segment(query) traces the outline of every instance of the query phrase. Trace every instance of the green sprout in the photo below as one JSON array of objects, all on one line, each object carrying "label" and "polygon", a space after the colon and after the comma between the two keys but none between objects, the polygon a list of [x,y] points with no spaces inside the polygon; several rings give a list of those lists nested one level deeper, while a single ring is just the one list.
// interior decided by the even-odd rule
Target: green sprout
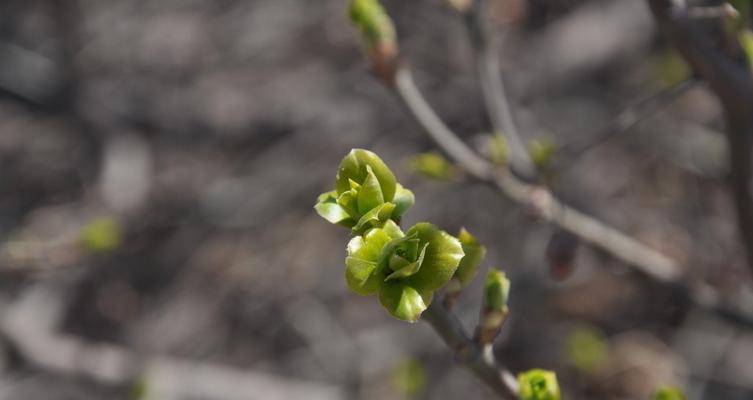
[{"label": "green sprout", "polygon": [[664,387],[660,388],[654,392],[653,396],[653,400],[686,400],[686,397],[683,392],[679,389],[675,387],[669,386]]},{"label": "green sprout", "polygon": [[407,321],[415,322],[432,301],[434,291],[446,285],[455,272],[464,254],[460,242],[455,238],[430,223],[417,223],[404,234],[394,222],[389,219],[382,228],[373,228],[363,236],[355,236],[348,245],[346,263],[346,279],[349,287],[355,292],[362,295],[378,294],[380,302],[389,313],[396,318]]},{"label": "green sprout", "polygon": [[485,246],[481,245],[473,235],[462,227],[457,237],[461,244],[465,256],[462,258],[453,278],[453,281],[457,282],[457,290],[461,290],[470,284],[470,283],[476,275],[479,267],[486,255],[486,250]]},{"label": "green sprout", "polygon": [[488,273],[484,286],[484,296],[483,305],[484,309],[491,311],[502,311],[506,308],[509,295],[510,283],[504,272],[496,269],[491,269]]},{"label": "green sprout", "polygon": [[454,168],[444,157],[437,153],[433,152],[422,153],[412,156],[409,161],[410,168],[417,173],[431,179],[443,181],[450,181],[454,179],[456,175],[456,172]]},{"label": "green sprout", "polygon": [[115,250],[120,246],[122,239],[122,235],[120,226],[114,219],[107,217],[101,217],[93,220],[84,225],[79,235],[79,241],[85,250],[91,253],[107,253]]},{"label": "green sprout", "polygon": [[492,162],[497,165],[505,165],[509,162],[510,152],[509,146],[505,137],[501,134],[497,133],[498,134],[491,135],[488,140],[488,147],[489,157]]},{"label": "green sprout", "polygon": [[350,18],[353,23],[361,32],[365,45],[369,48],[375,48],[385,44],[391,45],[396,43],[396,35],[394,27],[390,18],[378,0],[351,0],[350,4],[349,13]]},{"label": "green sprout", "polygon": [[538,140],[534,140],[529,143],[529,153],[532,161],[536,169],[546,177],[551,177],[554,171],[554,164],[556,153],[556,144],[553,139],[549,138]]},{"label": "green sprout", "polygon": [[361,149],[354,149],[343,159],[339,166],[335,184],[335,190],[321,194],[315,207],[320,216],[332,223],[352,228],[354,233],[362,233],[371,228],[382,226],[387,219],[399,219],[404,212],[414,204],[414,194],[400,185],[392,172],[377,155],[369,151]]},{"label": "green sprout", "polygon": [[519,400],[560,400],[560,392],[556,376],[554,372],[541,369],[533,369],[518,375],[519,395]]}]

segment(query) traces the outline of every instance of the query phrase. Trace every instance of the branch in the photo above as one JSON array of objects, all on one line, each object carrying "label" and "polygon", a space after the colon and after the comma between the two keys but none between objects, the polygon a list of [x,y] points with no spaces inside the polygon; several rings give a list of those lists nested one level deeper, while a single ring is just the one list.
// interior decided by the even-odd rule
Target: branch
[{"label": "branch", "polygon": [[524,206],[533,207],[544,220],[564,228],[654,279],[674,287],[693,305],[732,323],[753,329],[753,316],[734,308],[724,305],[716,295],[709,295],[707,288],[689,286],[680,273],[681,269],[676,262],[644,244],[605,224],[560,202],[544,187],[525,183],[506,171],[499,171],[490,163],[474,152],[445,125],[428,104],[416,86],[409,70],[402,65],[396,72],[393,88],[404,105],[422,127],[428,136],[475,179],[494,188],[500,193]]},{"label": "branch", "polygon": [[525,146],[520,138],[518,131],[510,106],[500,71],[500,67],[498,59],[485,17],[488,13],[488,4],[486,0],[474,0],[473,5],[464,10],[465,20],[474,54],[474,59],[485,107],[495,134],[504,136],[509,144],[512,168],[526,178],[535,176],[536,172]]},{"label": "branch", "polygon": [[723,47],[715,46],[710,37],[696,27],[688,13],[687,8],[679,7],[668,0],[647,0],[661,31],[691,66],[709,85],[719,99],[724,109],[728,130],[727,138],[730,150],[730,171],[729,180],[738,214],[738,226],[747,255],[749,268],[753,271],[753,196],[751,192],[751,147],[753,143],[753,76],[736,35],[728,35]]},{"label": "branch", "polygon": [[493,165],[475,153],[447,128],[430,107],[417,88],[409,71],[405,68],[399,68],[395,80],[395,89],[399,97],[433,140],[469,173],[478,180],[493,187],[510,198],[526,206],[533,206],[541,215],[547,221],[561,226],[647,274],[661,281],[670,281],[677,278],[680,270],[674,261],[622,233],[559,202],[546,188],[526,183],[508,173],[496,170]]},{"label": "branch", "polygon": [[642,121],[665,108],[674,100],[682,95],[695,86],[697,82],[695,79],[691,78],[670,86],[637,101],[620,111],[604,129],[597,133],[595,138],[586,141],[578,144],[564,146],[569,149],[570,157],[577,157],[603,143],[615,135],[624,133],[630,131]]},{"label": "branch", "polygon": [[422,315],[423,319],[428,322],[454,352],[459,363],[467,368],[486,384],[498,395],[502,398],[513,400],[517,399],[518,388],[516,380],[510,372],[497,363],[491,351],[491,347],[479,347],[469,336],[460,322],[454,314],[447,310],[441,301],[434,301]]}]

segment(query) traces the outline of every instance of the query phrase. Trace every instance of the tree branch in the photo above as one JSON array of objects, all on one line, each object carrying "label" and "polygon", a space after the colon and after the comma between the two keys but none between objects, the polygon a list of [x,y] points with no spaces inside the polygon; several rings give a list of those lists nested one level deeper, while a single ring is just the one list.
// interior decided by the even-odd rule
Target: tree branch
[{"label": "tree branch", "polygon": [[707,288],[701,287],[691,287],[682,276],[680,266],[673,260],[625,234],[599,221],[560,202],[546,188],[521,181],[509,172],[497,170],[491,163],[482,158],[465,144],[445,125],[428,104],[416,86],[409,70],[402,65],[397,71],[392,87],[406,108],[438,146],[451,157],[475,179],[494,188],[501,194],[524,206],[533,207],[545,221],[559,226],[571,232],[605,251],[648,276],[675,288],[693,305],[737,325],[753,328],[753,316],[736,308],[725,305],[714,295],[709,295]]},{"label": "tree branch", "polygon": [[486,19],[488,12],[488,2],[484,0],[474,0],[472,5],[464,11],[465,22],[467,27],[474,54],[474,59],[480,86],[486,110],[495,134],[504,136],[507,140],[510,149],[511,163],[512,169],[524,176],[529,178],[535,176],[536,172],[525,146],[520,137],[508,99],[502,77],[498,59]]},{"label": "tree branch", "polygon": [[686,7],[679,7],[668,0],[647,0],[653,14],[661,30],[666,37],[698,74],[707,82],[720,101],[724,109],[727,123],[727,138],[730,150],[730,169],[729,182],[737,209],[739,230],[742,242],[747,254],[749,268],[753,271],[753,194],[751,194],[751,147],[753,143],[753,76],[749,65],[736,35],[728,35],[723,46],[716,46],[710,37],[694,25]]},{"label": "tree branch", "polygon": [[428,322],[444,341],[455,353],[457,361],[472,372],[498,395],[502,398],[513,400],[517,399],[518,388],[516,380],[509,371],[497,363],[491,351],[491,347],[481,348],[469,336],[456,316],[445,308],[441,301],[434,301],[422,315],[422,319]]}]

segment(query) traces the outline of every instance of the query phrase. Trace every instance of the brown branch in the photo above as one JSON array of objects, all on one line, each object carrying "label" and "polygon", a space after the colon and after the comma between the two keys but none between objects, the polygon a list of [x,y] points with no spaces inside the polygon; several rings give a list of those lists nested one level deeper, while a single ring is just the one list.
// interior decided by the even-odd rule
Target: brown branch
[{"label": "brown branch", "polygon": [[680,272],[681,268],[675,261],[627,235],[599,221],[560,202],[546,188],[524,182],[508,172],[498,170],[489,162],[482,158],[458,138],[440,119],[426,101],[415,84],[409,70],[402,65],[397,71],[392,87],[406,108],[438,146],[459,164],[473,178],[496,189],[499,193],[525,206],[534,208],[544,220],[567,230],[605,251],[648,276],[678,290],[689,302],[698,308],[732,323],[753,329],[753,316],[737,308],[723,304],[715,293],[710,294],[707,287],[689,285]]},{"label": "brown branch", "polygon": [[479,156],[457,137],[437,116],[420,93],[414,82],[409,70],[400,68],[395,79],[395,90],[406,107],[418,121],[430,137],[471,175],[478,180],[493,187],[508,197],[525,206],[533,206],[545,220],[561,226],[597,246],[630,265],[661,281],[672,281],[680,275],[680,269],[673,260],[620,232],[561,203],[544,187],[523,182],[508,172],[498,170],[489,162]]},{"label": "brown branch", "polygon": [[520,137],[508,99],[502,77],[497,53],[494,48],[493,36],[489,34],[489,28],[485,18],[488,13],[488,0],[474,0],[473,4],[463,10],[466,26],[469,32],[470,41],[472,45],[479,83],[488,116],[495,134],[505,136],[510,149],[511,168],[525,177],[534,177],[536,172],[527,150]]},{"label": "brown branch", "polygon": [[716,46],[710,37],[695,26],[686,8],[679,7],[668,0],[647,0],[653,14],[663,34],[700,76],[707,82],[722,104],[727,122],[727,138],[730,150],[730,167],[729,182],[737,209],[738,219],[738,227],[747,256],[749,268],[753,271],[753,194],[751,194],[751,150],[753,134],[753,76],[738,39],[734,34],[727,37],[723,47]]},{"label": "brown branch", "polygon": [[471,371],[500,397],[513,400],[517,398],[518,388],[516,380],[508,370],[498,364],[491,351],[491,346],[481,347],[472,340],[456,316],[445,308],[441,301],[434,301],[422,315],[422,319],[428,322],[454,352],[459,363]]}]

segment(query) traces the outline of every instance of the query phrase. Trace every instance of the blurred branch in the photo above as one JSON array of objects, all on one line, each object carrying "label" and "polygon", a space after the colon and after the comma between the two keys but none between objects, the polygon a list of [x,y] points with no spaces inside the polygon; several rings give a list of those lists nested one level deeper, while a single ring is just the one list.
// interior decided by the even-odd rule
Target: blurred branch
[{"label": "blurred branch", "polygon": [[498,363],[491,352],[491,347],[480,347],[472,340],[458,319],[451,311],[447,310],[441,301],[434,301],[422,315],[422,319],[428,322],[444,341],[455,353],[457,361],[462,365],[470,370],[485,383],[498,395],[502,398],[513,400],[517,398],[518,389],[516,380],[512,374]]},{"label": "blurred branch", "polygon": [[676,262],[644,244],[605,224],[560,202],[544,187],[525,183],[506,171],[497,170],[494,166],[474,152],[453,133],[440,119],[426,101],[415,84],[409,70],[403,66],[397,70],[393,87],[399,98],[425,131],[444,151],[464,168],[473,178],[496,189],[502,194],[524,206],[532,208],[545,220],[571,232],[654,279],[677,289],[692,304],[699,308],[733,323],[753,329],[753,316],[746,312],[722,304],[716,293],[710,294],[708,288],[689,286],[681,274],[680,267]]},{"label": "blurred branch", "polygon": [[509,145],[512,169],[528,178],[535,176],[536,172],[527,150],[520,137],[508,99],[502,77],[497,53],[494,49],[493,35],[490,35],[486,17],[488,13],[488,0],[473,0],[472,4],[465,8],[463,12],[473,50],[475,64],[484,102],[494,133],[505,137]]},{"label": "blurred branch", "polygon": [[753,76],[749,65],[736,35],[727,35],[722,47],[716,45],[712,39],[693,24],[692,19],[683,3],[677,4],[668,0],[647,0],[653,14],[663,34],[700,76],[707,82],[720,101],[724,110],[727,122],[727,136],[730,152],[730,172],[729,181],[736,205],[738,217],[738,226],[747,255],[749,268],[753,269],[753,197],[750,186],[751,176],[751,147],[753,140]]},{"label": "blurred branch", "polygon": [[697,82],[695,79],[691,78],[668,87],[661,90],[635,102],[624,109],[612,120],[607,127],[599,132],[595,138],[591,139],[584,143],[573,145],[570,151],[571,156],[577,157],[599,145],[618,134],[620,134],[630,131],[642,121],[660,111],[668,105],[674,100],[685,93],[690,89],[694,87]]},{"label": "blurred branch", "polygon": [[533,206],[546,221],[559,225],[599,247],[628,264],[661,281],[673,281],[679,277],[680,270],[674,261],[645,245],[616,230],[561,203],[544,187],[523,182],[506,171],[499,171],[490,163],[475,153],[444,125],[425,100],[416,86],[409,71],[404,67],[398,70],[395,81],[395,90],[405,105],[433,140],[475,178],[495,188],[503,194],[525,206]]}]

